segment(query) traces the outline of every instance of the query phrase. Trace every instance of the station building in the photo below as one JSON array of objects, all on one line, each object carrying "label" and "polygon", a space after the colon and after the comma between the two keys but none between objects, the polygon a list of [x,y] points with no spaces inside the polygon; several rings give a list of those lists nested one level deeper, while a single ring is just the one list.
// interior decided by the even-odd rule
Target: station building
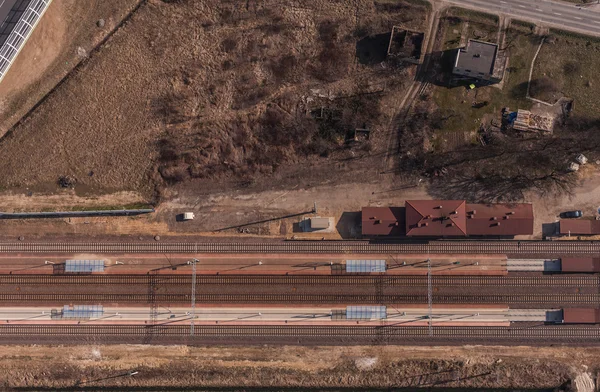
[{"label": "station building", "polygon": [[406,202],[404,208],[384,207],[371,207],[363,208],[362,215],[362,234],[366,236],[379,236],[383,235],[394,236],[421,237],[458,237],[479,236],[512,237],[519,235],[533,235],[533,206],[529,203],[515,203],[477,204],[468,203],[464,200],[415,200]]}]

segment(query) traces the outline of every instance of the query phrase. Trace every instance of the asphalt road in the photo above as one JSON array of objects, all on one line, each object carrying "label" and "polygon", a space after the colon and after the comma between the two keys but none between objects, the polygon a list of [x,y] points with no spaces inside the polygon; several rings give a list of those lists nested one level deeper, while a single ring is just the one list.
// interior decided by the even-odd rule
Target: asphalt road
[{"label": "asphalt road", "polygon": [[0,0],[0,31],[9,12],[13,6],[17,1],[18,0]]},{"label": "asphalt road", "polygon": [[574,31],[589,35],[600,36],[600,13],[584,8],[580,8],[573,4],[547,0],[442,0],[448,3],[454,4],[464,8],[485,11],[489,13],[502,14],[508,15],[516,19],[528,21],[552,27],[557,27],[564,30]]}]

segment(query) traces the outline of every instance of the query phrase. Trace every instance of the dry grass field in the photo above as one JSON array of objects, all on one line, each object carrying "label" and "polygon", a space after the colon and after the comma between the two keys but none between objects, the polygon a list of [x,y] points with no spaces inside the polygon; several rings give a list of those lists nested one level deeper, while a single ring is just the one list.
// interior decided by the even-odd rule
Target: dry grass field
[{"label": "dry grass field", "polygon": [[[149,390],[174,391],[186,390],[207,391],[272,391],[291,390],[314,391],[386,391],[391,389],[456,391],[461,390],[490,390],[575,391],[576,379],[581,392],[592,392],[592,380],[598,375],[598,349],[519,347],[401,347],[395,346],[359,347],[233,347],[97,346],[92,343],[84,346],[59,347],[30,346],[26,347],[2,347],[2,386],[8,390],[52,390],[62,388],[73,390]],[[129,371],[138,371],[134,377],[126,376]]]},{"label": "dry grass field", "polygon": [[552,103],[563,96],[574,99],[573,114],[589,118],[595,118],[600,111],[600,91],[598,87],[600,83],[600,76],[597,71],[598,64],[600,64],[600,39],[594,38],[557,30],[551,30],[550,36],[546,41],[541,50],[537,59],[535,69],[532,80],[542,81],[542,85],[535,96]]},{"label": "dry grass field", "polygon": [[[5,162],[0,178],[0,189],[40,192],[56,192],[58,177],[69,176],[75,180],[75,191],[81,194],[95,194],[121,190],[142,192],[149,199],[163,194],[164,189],[193,180],[201,187],[203,182],[232,179],[246,182],[272,173],[282,166],[300,166],[306,162],[328,162],[362,155],[370,156],[383,147],[382,135],[414,69],[384,61],[389,33],[395,24],[423,30],[427,8],[419,0],[338,2],[324,1],[296,1],[286,5],[279,1],[175,1],[149,0],[95,53],[20,124],[12,128],[0,142],[0,152]],[[366,127],[372,131],[369,141],[352,146],[345,143],[348,131]]]}]

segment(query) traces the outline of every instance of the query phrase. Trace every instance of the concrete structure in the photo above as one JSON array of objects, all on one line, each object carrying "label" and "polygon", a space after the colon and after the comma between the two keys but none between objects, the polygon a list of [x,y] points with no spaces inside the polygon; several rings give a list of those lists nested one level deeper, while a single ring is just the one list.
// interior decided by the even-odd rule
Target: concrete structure
[{"label": "concrete structure", "polygon": [[534,272],[557,273],[561,272],[561,259],[507,259],[507,272]]},{"label": "concrete structure", "polygon": [[503,77],[506,60],[499,52],[498,45],[491,43],[475,40],[469,40],[466,47],[458,49],[452,74],[484,81],[494,83],[500,82]]},{"label": "concrete structure", "polygon": [[[427,326],[429,310],[421,305],[405,305],[385,308],[385,319],[375,313],[369,318],[346,318],[349,307],[341,306],[335,308],[324,306],[312,306],[308,307],[294,306],[283,307],[265,306],[239,307],[197,307],[195,314],[195,325],[327,325],[368,325],[372,323],[379,325]],[[97,307],[91,311],[85,310],[75,317],[60,317],[62,312],[69,311],[70,306],[57,308],[45,307],[0,307],[0,319],[6,324],[72,324],[83,323],[87,325],[112,324],[145,324],[150,318],[147,307]],[[435,305],[432,311],[432,322],[434,326],[473,325],[501,325],[508,326],[512,322],[534,321],[541,322],[548,321],[548,314],[557,311],[552,309],[510,309],[500,306],[479,306],[475,307],[466,305],[442,306]],[[190,307],[169,307],[161,308],[156,318],[157,324],[189,324],[191,320]],[[361,308],[380,308],[374,306]]]},{"label": "concrete structure", "polygon": [[398,26],[393,26],[387,52],[388,56],[395,57],[401,60],[415,64],[419,64],[421,61],[423,43],[425,34],[420,32],[411,31]]},{"label": "concrete structure", "polygon": [[327,218],[316,217],[314,218],[310,218],[310,228],[313,230],[319,230],[328,229],[329,227],[329,220],[331,219]]},{"label": "concrete structure", "polygon": [[559,221],[559,233],[562,235],[600,235],[600,221],[596,220],[578,219],[564,219]]}]

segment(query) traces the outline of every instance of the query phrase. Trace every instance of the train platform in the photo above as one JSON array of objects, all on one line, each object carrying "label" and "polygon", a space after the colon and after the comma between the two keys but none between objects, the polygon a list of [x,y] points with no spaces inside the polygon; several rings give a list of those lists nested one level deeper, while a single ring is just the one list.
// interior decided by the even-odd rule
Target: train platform
[{"label": "train platform", "polygon": [[428,260],[430,260],[432,272],[438,275],[507,275],[507,257],[503,255],[409,254],[275,254],[200,254],[196,255],[182,254],[126,253],[94,254],[88,253],[18,254],[0,253],[0,274],[60,274],[65,272],[66,260],[99,261],[104,266],[93,274],[192,274],[191,263],[196,260],[197,274],[234,275],[244,274],[253,275],[339,275],[348,273],[347,265],[350,260],[366,263],[376,261],[385,263],[384,275],[426,275],[428,271]]},{"label": "train platform", "polygon": [[[352,319],[345,307],[244,307],[230,307],[198,308],[192,311],[191,307],[158,308],[153,318],[149,308],[137,307],[94,307],[87,315],[85,309],[73,308],[73,317],[63,314],[59,308],[37,307],[0,307],[0,324],[116,324],[173,325],[190,324],[194,313],[194,324],[201,325],[347,325],[418,326],[430,325],[428,308],[422,306],[387,307],[385,318],[368,317],[372,313]],[[517,310],[504,307],[471,307],[463,306],[441,307],[432,308],[431,317],[431,324],[437,326],[507,326],[514,322],[537,322],[558,321],[549,318],[558,311],[553,309],[529,310]],[[364,311],[373,307],[358,307]]]}]

